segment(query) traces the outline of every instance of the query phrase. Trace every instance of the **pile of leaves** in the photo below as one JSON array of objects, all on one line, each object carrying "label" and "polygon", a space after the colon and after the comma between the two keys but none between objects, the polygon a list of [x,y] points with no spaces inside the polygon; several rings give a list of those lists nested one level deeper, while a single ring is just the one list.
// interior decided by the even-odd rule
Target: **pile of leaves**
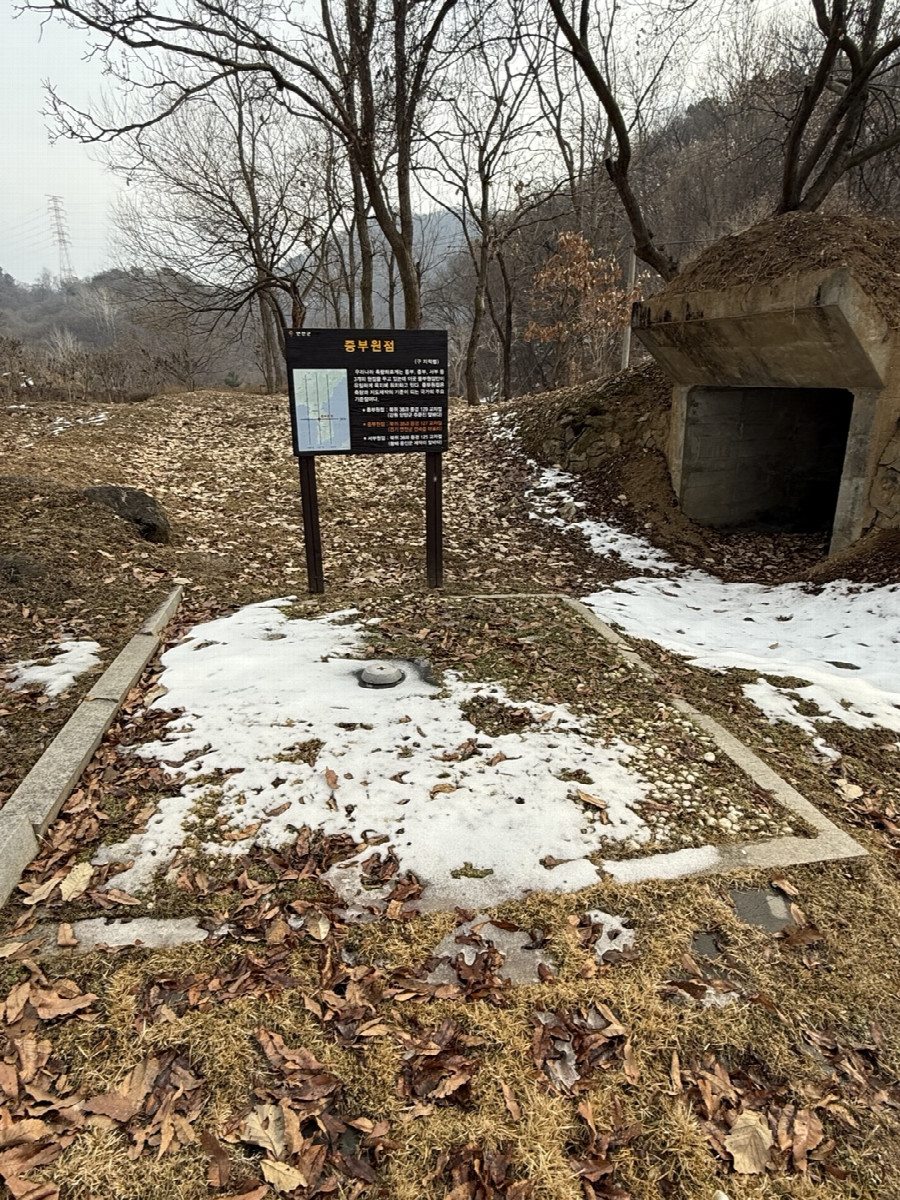
[{"label": "pile of leaves", "polygon": [[440,1153],[435,1169],[424,1182],[438,1181],[450,1187],[443,1200],[529,1200],[532,1194],[532,1185],[530,1181],[516,1178],[512,1171],[510,1148],[502,1144],[494,1149],[472,1143],[452,1147]]},{"label": "pile of leaves", "polygon": [[74,1015],[85,1021],[97,1019],[92,1007],[97,995],[83,992],[72,979],[50,981],[33,965],[31,978],[15,986],[6,998],[4,1028],[0,1040],[0,1177],[15,1200],[56,1200],[60,1192],[56,1185],[29,1179],[28,1174],[55,1161],[80,1132],[89,1128],[122,1129],[131,1137],[130,1159],[138,1158],[148,1147],[160,1157],[172,1148],[195,1142],[194,1126],[204,1107],[203,1081],[193,1069],[187,1055],[174,1047],[141,1062],[111,1091],[93,1096],[76,1089],[66,1065],[53,1055],[51,1040],[40,1035],[42,1024]]},{"label": "pile of leaves", "polygon": [[543,1072],[552,1090],[565,1094],[573,1094],[586,1089],[587,1081],[598,1071],[621,1066],[629,1083],[637,1083],[640,1071],[635,1059],[628,1030],[605,1004],[596,1002],[585,1009],[559,1009],[553,1013],[538,1011],[533,1015],[532,1055],[535,1066]]},{"label": "pile of leaves", "polygon": [[444,1020],[437,1030],[416,1035],[401,1033],[400,1037],[404,1046],[403,1065],[397,1084],[397,1095],[412,1102],[412,1115],[423,1116],[431,1112],[434,1104],[445,1103],[467,1106],[470,1101],[470,1084],[480,1065],[467,1051],[484,1045],[483,1039],[465,1036],[456,1022],[449,1018]]},{"label": "pile of leaves", "polygon": [[816,1109],[827,1109],[831,1101],[820,1096],[819,1103],[799,1107],[790,1098],[790,1089],[786,1084],[769,1082],[762,1066],[754,1059],[730,1070],[710,1052],[683,1069],[673,1055],[671,1074],[674,1092],[683,1095],[698,1117],[716,1155],[736,1173],[750,1175],[791,1171],[806,1173],[813,1167],[838,1179],[845,1179],[848,1173],[830,1161],[836,1142],[826,1137],[825,1128]]},{"label": "pile of leaves", "polygon": [[590,1101],[584,1100],[578,1104],[578,1114],[583,1124],[580,1129],[582,1136],[581,1144],[571,1147],[569,1161],[572,1169],[581,1181],[584,1200],[631,1200],[630,1193],[616,1183],[614,1176],[615,1166],[610,1153],[636,1140],[643,1132],[643,1127],[637,1121],[626,1125],[618,1099],[614,1103],[614,1122],[612,1130],[604,1131],[598,1128]]},{"label": "pile of leaves", "polygon": [[[343,1119],[337,1111],[344,1084],[305,1048],[289,1048],[277,1033],[262,1028],[257,1037],[272,1071],[258,1081],[253,1091],[258,1102],[233,1118],[224,1131],[222,1141],[256,1146],[264,1152],[259,1164],[264,1180],[278,1191],[302,1198],[333,1194],[349,1179],[354,1182],[342,1194],[355,1198],[377,1179],[375,1167],[381,1156],[395,1145],[388,1137],[388,1123],[362,1117]],[[229,1181],[228,1155],[210,1134],[205,1140],[210,1152],[210,1183],[217,1187],[226,1186]]]}]

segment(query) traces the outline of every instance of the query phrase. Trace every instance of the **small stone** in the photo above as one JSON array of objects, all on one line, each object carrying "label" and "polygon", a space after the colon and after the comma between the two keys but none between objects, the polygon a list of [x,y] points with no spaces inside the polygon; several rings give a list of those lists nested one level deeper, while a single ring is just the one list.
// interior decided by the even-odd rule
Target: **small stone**
[{"label": "small stone", "polygon": [[703,757],[705,762],[710,763],[715,763],[717,757],[711,752],[706,752]]}]

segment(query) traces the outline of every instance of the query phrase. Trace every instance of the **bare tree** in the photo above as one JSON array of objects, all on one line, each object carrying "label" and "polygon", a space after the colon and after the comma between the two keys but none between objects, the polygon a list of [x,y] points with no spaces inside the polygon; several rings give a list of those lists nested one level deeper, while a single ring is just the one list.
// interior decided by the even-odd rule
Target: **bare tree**
[{"label": "bare tree", "polygon": [[[307,294],[314,281],[335,214],[321,203],[328,149],[312,126],[290,119],[263,78],[228,76],[180,106],[163,124],[122,135],[109,150],[111,164],[135,187],[119,208],[120,253],[131,263],[145,264],[150,271],[146,282],[155,299],[165,296],[167,281],[177,282],[170,299],[177,305],[201,304],[205,311],[238,312],[256,305],[262,334],[267,388],[274,391],[283,378],[283,326],[303,324]],[[180,282],[187,276],[207,286],[186,293]]]},{"label": "bare tree", "polygon": [[[207,91],[225,77],[262,74],[273,83],[282,102],[298,115],[316,117],[332,128],[345,147],[353,174],[396,260],[404,298],[405,324],[414,329],[421,321],[420,279],[415,257],[413,207],[413,155],[420,110],[429,89],[437,42],[459,0],[366,0],[344,4],[320,0],[318,20],[268,0],[182,0],[176,7],[159,0],[125,7],[102,0],[29,0],[26,7],[56,16],[95,35],[95,53],[103,58],[107,71],[123,85],[138,89],[153,111],[131,124],[131,129],[147,128],[171,116],[189,99]],[[94,114],[80,112],[53,95],[54,107],[66,134],[88,141],[104,141],[123,132],[123,125],[107,125]],[[191,68],[175,80],[169,67],[174,57]],[[364,222],[357,221],[357,230],[363,238]],[[361,205],[359,188],[354,199]]]},{"label": "bare tree", "polygon": [[633,237],[635,254],[667,280],[677,272],[677,261],[656,243],[646,217],[645,206],[634,187],[632,175],[633,135],[647,101],[655,94],[667,73],[677,64],[680,51],[689,37],[694,47],[704,34],[701,17],[708,17],[710,5],[704,0],[661,0],[641,6],[644,21],[643,44],[655,46],[651,66],[642,74],[640,94],[624,99],[628,91],[617,88],[614,73],[618,53],[615,38],[617,23],[624,24],[632,41],[639,34],[634,22],[635,10],[620,0],[604,0],[595,11],[590,0],[547,0],[553,16],[578,68],[582,71],[605,112],[609,127],[607,137],[610,150],[604,165],[625,212]]},{"label": "bare tree", "polygon": [[811,211],[818,208],[842,177],[900,145],[897,105],[900,94],[900,6],[881,0],[812,0],[813,23],[790,37],[791,60],[803,83],[788,123],[778,211]]},{"label": "bare tree", "polygon": [[537,128],[542,119],[534,101],[535,71],[520,49],[519,35],[523,20],[518,0],[495,9],[479,43],[446,79],[442,107],[443,120],[429,132],[437,186],[428,193],[459,221],[475,278],[471,320],[466,343],[464,376],[467,403],[479,404],[477,362],[485,316],[489,271],[499,249],[539,200],[528,201],[539,190],[529,178],[543,167]]}]

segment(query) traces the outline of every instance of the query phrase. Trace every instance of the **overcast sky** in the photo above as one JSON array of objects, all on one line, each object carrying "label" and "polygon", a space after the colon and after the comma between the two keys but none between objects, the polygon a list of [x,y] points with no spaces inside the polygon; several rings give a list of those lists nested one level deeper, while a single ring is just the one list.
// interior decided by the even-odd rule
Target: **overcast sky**
[{"label": "overcast sky", "polygon": [[51,79],[66,99],[83,106],[101,94],[102,78],[99,65],[83,61],[85,42],[79,32],[52,21],[43,28],[37,14],[27,13],[14,20],[10,3],[0,0],[0,44],[4,48],[0,81],[0,268],[22,282],[32,282],[46,266],[54,276],[59,273],[59,254],[48,210],[48,194],[62,197],[70,236],[69,252],[74,273],[82,278],[109,266],[109,211],[120,185],[84,147],[62,139],[52,146],[41,110],[47,105],[41,83]]}]

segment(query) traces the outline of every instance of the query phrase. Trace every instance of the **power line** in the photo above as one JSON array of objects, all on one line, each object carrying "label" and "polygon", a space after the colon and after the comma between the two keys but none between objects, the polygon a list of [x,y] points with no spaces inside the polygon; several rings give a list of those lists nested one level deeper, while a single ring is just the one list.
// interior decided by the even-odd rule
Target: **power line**
[{"label": "power line", "polygon": [[48,199],[48,208],[51,218],[51,227],[54,239],[58,248],[59,260],[59,275],[61,284],[69,282],[75,279],[69,252],[70,241],[62,197],[51,195]]}]

